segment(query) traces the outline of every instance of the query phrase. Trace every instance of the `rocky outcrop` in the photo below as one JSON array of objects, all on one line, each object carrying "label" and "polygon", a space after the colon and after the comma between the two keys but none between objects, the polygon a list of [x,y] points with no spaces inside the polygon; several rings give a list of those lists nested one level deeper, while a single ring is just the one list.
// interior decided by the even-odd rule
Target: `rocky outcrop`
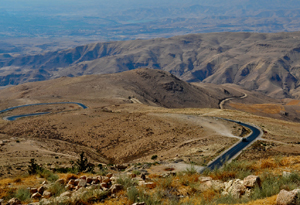
[{"label": "rocky outcrop", "polygon": [[300,189],[296,189],[292,191],[281,190],[277,197],[276,201],[276,205],[298,205],[300,203],[300,199],[299,197],[300,193]]}]

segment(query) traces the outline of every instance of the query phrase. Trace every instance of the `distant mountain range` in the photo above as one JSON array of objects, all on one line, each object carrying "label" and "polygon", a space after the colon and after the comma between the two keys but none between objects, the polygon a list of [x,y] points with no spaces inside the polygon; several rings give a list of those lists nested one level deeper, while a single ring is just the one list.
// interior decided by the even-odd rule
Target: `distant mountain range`
[{"label": "distant mountain range", "polygon": [[188,82],[201,82],[219,84],[231,83],[239,85],[246,89],[259,91],[271,97],[280,98],[292,97],[300,99],[300,32],[287,33],[264,34],[252,33],[222,33],[194,34],[174,37],[166,39],[160,38],[148,40],[118,41],[114,42],[96,43],[65,50],[35,55],[23,55],[15,57],[8,55],[0,55],[0,86],[14,85],[27,82],[44,80],[57,78],[63,76],[77,76],[95,74],[115,73],[145,67],[167,71]]}]

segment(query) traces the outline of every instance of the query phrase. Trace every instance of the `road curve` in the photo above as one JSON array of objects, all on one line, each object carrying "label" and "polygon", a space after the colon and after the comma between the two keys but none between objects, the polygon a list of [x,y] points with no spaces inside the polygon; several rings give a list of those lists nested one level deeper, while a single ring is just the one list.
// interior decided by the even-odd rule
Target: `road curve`
[{"label": "road curve", "polygon": [[[78,105],[84,109],[85,109],[89,108],[85,105],[81,103],[75,102],[57,102],[53,103],[45,103],[29,104],[23,105],[12,107],[2,110],[0,110],[0,114],[13,110],[19,108],[31,106],[41,105],[45,105],[62,104],[74,104]],[[40,113],[32,113],[20,115],[5,117],[3,118],[4,120],[13,121],[19,118],[24,117],[35,116],[47,114],[51,113],[49,112],[42,112]]]},{"label": "road curve", "polygon": [[233,159],[244,149],[250,145],[257,139],[263,135],[263,133],[261,129],[255,126],[254,126],[244,123],[241,122],[228,119],[220,118],[221,119],[236,123],[248,128],[252,130],[252,132],[247,138],[246,136],[246,141],[245,141],[241,139],[238,143],[234,145],[223,153],[220,156],[210,163],[209,163],[205,169],[200,172],[202,172],[206,169],[212,170],[221,168],[226,162]]},{"label": "road curve", "polygon": [[219,102],[219,109],[224,109],[224,106],[226,102],[237,98],[243,99],[247,97],[248,97],[248,96],[245,92],[243,96],[235,96],[227,98],[224,99]]}]

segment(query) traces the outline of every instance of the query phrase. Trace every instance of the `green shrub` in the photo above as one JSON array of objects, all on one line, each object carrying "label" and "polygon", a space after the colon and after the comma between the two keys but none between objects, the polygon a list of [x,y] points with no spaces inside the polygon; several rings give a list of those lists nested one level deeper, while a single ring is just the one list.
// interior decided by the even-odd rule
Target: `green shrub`
[{"label": "green shrub", "polygon": [[153,155],[151,158],[153,160],[155,160],[159,157],[157,155]]},{"label": "green shrub", "polygon": [[55,174],[49,170],[44,169],[40,171],[38,171],[38,175],[41,177],[46,179],[51,182],[54,182],[59,179],[58,175]]},{"label": "green shrub", "polygon": [[30,160],[30,165],[28,165],[28,173],[31,175],[37,174],[37,172],[42,170],[42,166],[41,168],[37,163],[36,165],[35,160],[34,158]]},{"label": "green shrub", "polygon": [[64,185],[57,183],[55,183],[49,187],[48,191],[50,191],[55,197],[58,196],[65,191],[65,189]]},{"label": "green shrub", "polygon": [[300,186],[300,174],[296,172],[290,174],[290,175],[286,177],[282,176],[276,176],[270,173],[265,173],[261,178],[262,182],[262,186],[261,188],[257,187],[253,190],[251,197],[253,200],[269,197],[275,195],[279,193],[281,189],[292,190],[293,190]]},{"label": "green shrub", "polygon": [[30,200],[30,191],[28,189],[22,188],[20,189],[18,189],[15,194],[15,197],[19,199],[20,201],[25,202],[29,202]]},{"label": "green shrub", "polygon": [[128,199],[132,202],[137,202],[137,201],[139,197],[139,192],[136,187],[132,186],[134,187],[129,187],[127,190],[127,195]]},{"label": "green shrub", "polygon": [[83,151],[80,155],[80,159],[77,160],[75,164],[75,166],[77,166],[79,172],[93,172],[94,168],[94,165],[88,162],[88,159],[84,156],[84,152]]},{"label": "green shrub", "polygon": [[126,189],[130,187],[132,187],[136,185],[137,185],[137,181],[128,177],[121,176],[117,179],[117,183],[123,185],[124,189]]},{"label": "green shrub", "polygon": [[132,173],[136,175],[140,175],[142,173],[138,170],[133,170]]},{"label": "green shrub", "polygon": [[185,173],[189,175],[192,175],[197,173],[197,170],[196,170],[194,165],[192,163],[189,168],[188,166],[184,172]]}]

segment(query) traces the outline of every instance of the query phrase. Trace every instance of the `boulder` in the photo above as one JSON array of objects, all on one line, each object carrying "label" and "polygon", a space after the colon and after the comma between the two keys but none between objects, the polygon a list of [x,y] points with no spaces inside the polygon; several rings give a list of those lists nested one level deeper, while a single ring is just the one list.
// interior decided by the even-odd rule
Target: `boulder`
[{"label": "boulder", "polygon": [[109,179],[114,175],[111,173],[109,173],[105,176],[108,177]]},{"label": "boulder", "polygon": [[276,205],[295,205],[297,204],[298,194],[300,194],[300,189],[296,189],[292,191],[281,190],[277,197],[276,201]]},{"label": "boulder", "polygon": [[212,182],[212,187],[211,187],[214,191],[218,192],[222,192],[220,191],[224,190],[225,186],[223,182],[218,180],[214,180],[210,182]]},{"label": "boulder", "polygon": [[42,197],[47,199],[51,197],[52,195],[52,193],[48,191],[44,191],[43,195],[44,196]]},{"label": "boulder", "polygon": [[103,188],[108,188],[108,184],[104,182],[103,182],[99,185]]},{"label": "boulder", "polygon": [[17,205],[21,204],[21,201],[20,200],[16,198],[13,198],[9,200],[7,204],[10,205]]},{"label": "boulder", "polygon": [[212,178],[210,177],[200,177],[198,178],[200,182],[212,181]]},{"label": "boulder", "polygon": [[288,172],[284,171],[283,172],[282,176],[288,178],[286,177],[290,177],[291,173],[292,172]]},{"label": "boulder", "polygon": [[93,179],[92,177],[87,177],[86,180],[87,183],[92,183]]},{"label": "boulder", "polygon": [[43,196],[41,194],[37,192],[38,193],[34,193],[31,197],[33,199],[39,199]]},{"label": "boulder", "polygon": [[85,179],[79,179],[79,181],[77,187],[81,188],[79,187],[84,187],[88,184],[87,183]]},{"label": "boulder", "polygon": [[70,190],[75,189],[75,186],[70,184],[66,185],[65,188],[66,190]]},{"label": "boulder", "polygon": [[[56,197],[54,200],[54,202],[50,202],[50,204],[48,205],[59,204],[70,204],[70,197],[66,196],[58,196],[60,197]],[[44,203],[42,204],[44,205]]]},{"label": "boulder", "polygon": [[43,186],[42,186],[37,189],[38,193],[40,193],[42,196],[43,192],[47,189]]},{"label": "boulder", "polygon": [[29,188],[30,190],[30,194],[33,194],[39,191],[38,190],[37,188]]},{"label": "boulder", "polygon": [[248,175],[245,179],[244,177],[243,184],[244,186],[248,188],[255,188],[253,187],[257,186],[261,187],[261,180],[259,176],[251,175],[249,177]]},{"label": "boulder", "polygon": [[107,183],[111,182],[110,178],[108,177],[103,177],[102,180],[102,182]]},{"label": "boulder", "polygon": [[246,188],[243,184],[243,181],[239,179],[235,179],[237,180],[230,180],[229,182],[225,182],[225,187],[223,192],[222,195],[226,195],[230,194],[231,195],[235,198],[241,198],[241,196],[245,194],[246,190]]},{"label": "boulder", "polygon": [[82,176],[78,179],[82,179],[86,180],[87,177],[84,175]]},{"label": "boulder", "polygon": [[113,185],[112,185],[110,189],[109,189],[112,194],[115,193],[116,193],[124,188],[123,187],[121,184],[115,184]]},{"label": "boulder", "polygon": [[45,185],[49,183],[47,181],[43,181],[42,184],[43,185]]},{"label": "boulder", "polygon": [[202,192],[204,192],[212,188],[212,181],[206,181],[202,183],[201,183],[199,187],[199,190]]},{"label": "boulder", "polygon": [[65,185],[65,183],[66,183],[64,179],[59,179],[54,183],[62,184],[60,185]]},{"label": "boulder", "polygon": [[62,197],[71,197],[72,196],[72,192],[68,191],[64,192],[59,196]]},{"label": "boulder", "polygon": [[[68,183],[68,185],[75,185],[75,180],[74,179],[70,179]],[[79,180],[78,179],[78,181],[79,181]]]}]

